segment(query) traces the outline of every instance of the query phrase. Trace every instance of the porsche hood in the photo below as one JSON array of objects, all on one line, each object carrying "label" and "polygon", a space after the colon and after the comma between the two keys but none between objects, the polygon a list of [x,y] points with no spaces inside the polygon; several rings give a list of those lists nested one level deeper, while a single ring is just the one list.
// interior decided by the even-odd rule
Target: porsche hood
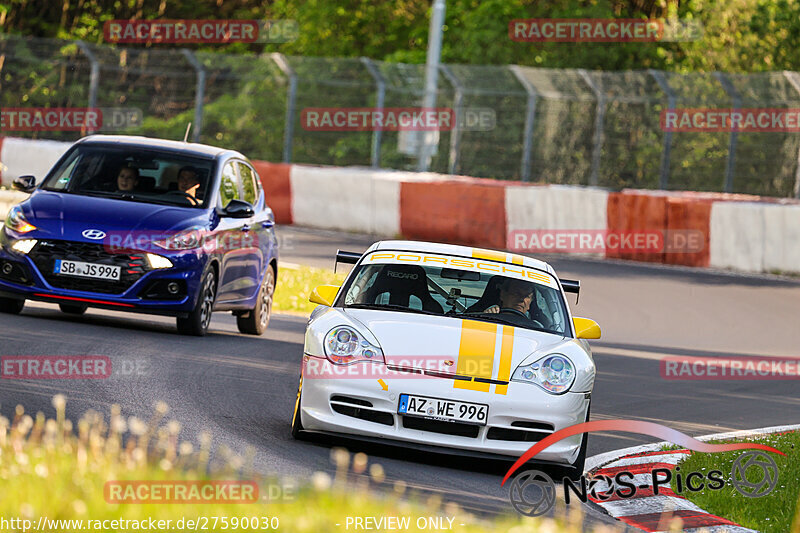
[{"label": "porsche hood", "polygon": [[310,342],[322,349],[322,337],[333,327],[347,322],[380,346],[389,367],[423,371],[435,371],[473,379],[476,383],[506,383],[519,365],[524,362],[531,363],[551,353],[561,353],[572,360],[578,372],[573,390],[583,391],[584,384],[592,380],[594,373],[594,363],[577,341],[568,337],[490,322],[442,316],[423,315],[379,310],[351,309],[330,309],[323,315],[313,320],[316,340],[307,336],[307,349]]}]

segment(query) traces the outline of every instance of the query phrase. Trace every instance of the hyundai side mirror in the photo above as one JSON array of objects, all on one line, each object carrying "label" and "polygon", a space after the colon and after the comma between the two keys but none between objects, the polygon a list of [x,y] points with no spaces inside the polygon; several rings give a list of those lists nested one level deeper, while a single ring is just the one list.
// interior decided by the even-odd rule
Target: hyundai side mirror
[{"label": "hyundai side mirror", "polygon": [[242,200],[232,199],[222,211],[222,216],[233,218],[251,218],[255,213],[253,206],[247,202]]},{"label": "hyundai side mirror", "polygon": [[36,187],[36,180],[35,176],[31,175],[25,175],[15,178],[12,183],[12,187],[16,190],[23,192],[30,193],[34,191]]}]

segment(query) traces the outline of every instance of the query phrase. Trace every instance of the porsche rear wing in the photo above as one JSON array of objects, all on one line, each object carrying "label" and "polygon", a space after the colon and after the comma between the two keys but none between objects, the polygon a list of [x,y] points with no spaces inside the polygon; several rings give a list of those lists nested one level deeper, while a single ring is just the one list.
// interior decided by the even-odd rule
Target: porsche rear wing
[{"label": "porsche rear wing", "polygon": [[350,264],[355,264],[359,261],[363,254],[364,253],[346,251],[339,249],[337,249],[335,260],[334,272],[336,272],[339,263]]},{"label": "porsche rear wing", "polygon": [[580,288],[580,281],[576,280],[560,279],[560,282],[563,288],[564,292],[571,293],[576,293],[576,306],[579,298]]}]

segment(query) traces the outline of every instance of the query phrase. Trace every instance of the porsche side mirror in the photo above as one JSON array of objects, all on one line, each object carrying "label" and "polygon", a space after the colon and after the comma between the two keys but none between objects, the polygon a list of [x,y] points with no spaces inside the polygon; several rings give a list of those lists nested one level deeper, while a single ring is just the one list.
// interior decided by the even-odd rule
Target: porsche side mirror
[{"label": "porsche side mirror", "polygon": [[254,207],[249,203],[242,200],[232,199],[222,211],[222,216],[233,218],[249,218],[255,215]]},{"label": "porsche side mirror", "polygon": [[320,285],[313,289],[310,295],[309,300],[310,302],[330,307],[332,306],[338,292],[340,286],[330,285]]},{"label": "porsche side mirror", "polygon": [[573,323],[577,338],[582,339],[597,339],[601,338],[601,330],[599,325],[593,320],[587,318],[575,317],[573,319]]},{"label": "porsche side mirror", "polygon": [[22,192],[31,193],[36,187],[36,180],[35,176],[31,175],[24,175],[17,178],[13,180],[12,185],[14,189]]}]

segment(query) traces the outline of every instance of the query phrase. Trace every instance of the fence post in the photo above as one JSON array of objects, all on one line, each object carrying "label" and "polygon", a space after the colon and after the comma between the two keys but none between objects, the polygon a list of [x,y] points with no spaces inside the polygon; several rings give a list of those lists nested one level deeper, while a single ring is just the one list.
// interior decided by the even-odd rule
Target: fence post
[{"label": "fence post", "polygon": [[291,162],[292,151],[295,110],[297,91],[297,75],[288,63],[284,55],[276,52],[269,55],[277,65],[288,77],[289,81],[285,122],[283,162],[287,163]]},{"label": "fence post", "polygon": [[[724,192],[728,193],[732,192],[735,166],[735,155],[739,133],[732,128],[729,139],[729,148],[728,157],[726,161]],[[733,102],[733,110],[741,108],[741,98],[738,92],[724,73],[718,72],[713,72],[714,76],[720,83],[725,91],[731,98]]]},{"label": "fence post", "polygon": [[521,68],[517,65],[512,65],[508,67],[525,89],[527,93],[526,115],[524,129],[524,140],[523,153],[521,165],[521,176],[523,181],[530,181],[531,173],[532,148],[535,114],[538,96],[538,92],[533,84],[524,75]]},{"label": "fence post", "polygon": [[[659,189],[663,190],[667,189],[670,169],[670,161],[673,131],[665,131],[664,136],[660,169]],[[648,72],[655,80],[667,96],[667,111],[675,110],[676,105],[676,93],[670,86],[663,72],[649,68]]]},{"label": "fence post", "polygon": [[[75,43],[87,57],[90,63],[90,79],[89,84],[88,107],[94,109],[97,107],[97,95],[99,83],[99,63],[96,57],[86,43],[80,40]],[[90,129],[86,130],[90,134],[96,130]]]},{"label": "fence post", "polygon": [[[795,174],[795,180],[793,188],[793,193],[794,197],[800,199],[800,147],[798,147],[797,164]],[[798,81],[798,72],[783,71],[784,76],[796,91],[800,94],[800,81]]]},{"label": "fence post", "polygon": [[[375,81],[376,85],[376,109],[382,112],[385,101],[385,94],[386,84],[385,79],[379,70],[375,65],[372,60],[366,57],[359,58],[364,64]],[[374,168],[380,168],[380,151],[382,143],[382,131],[379,127],[373,130],[372,143],[371,166]]]},{"label": "fence post", "polygon": [[599,86],[591,78],[586,69],[578,69],[577,71],[591,89],[597,100],[597,106],[595,120],[595,130],[593,142],[592,159],[590,178],[589,185],[594,186],[598,185],[599,168],[604,138],[604,119],[606,104],[606,98]]},{"label": "fence post", "polygon": [[194,142],[199,142],[201,133],[203,113],[204,95],[207,75],[204,67],[190,50],[186,49],[182,49],[181,51],[191,65],[195,70],[197,75],[196,84],[194,123],[192,138]]},{"label": "fence post", "polygon": [[452,175],[457,174],[459,169],[459,163],[461,135],[461,125],[463,122],[463,92],[464,88],[461,82],[446,64],[440,64],[440,69],[454,89],[454,112],[455,123],[452,128],[450,136],[449,166],[447,171]]},{"label": "fence post", "polygon": [[[442,37],[446,8],[446,0],[434,0],[432,5],[428,36],[428,43],[425,69],[423,107],[430,109],[436,106],[438,87],[438,74],[441,61]],[[418,172],[428,172],[435,147],[433,140],[439,141],[438,132],[425,131],[419,136],[422,140],[420,148],[418,163]]]}]

